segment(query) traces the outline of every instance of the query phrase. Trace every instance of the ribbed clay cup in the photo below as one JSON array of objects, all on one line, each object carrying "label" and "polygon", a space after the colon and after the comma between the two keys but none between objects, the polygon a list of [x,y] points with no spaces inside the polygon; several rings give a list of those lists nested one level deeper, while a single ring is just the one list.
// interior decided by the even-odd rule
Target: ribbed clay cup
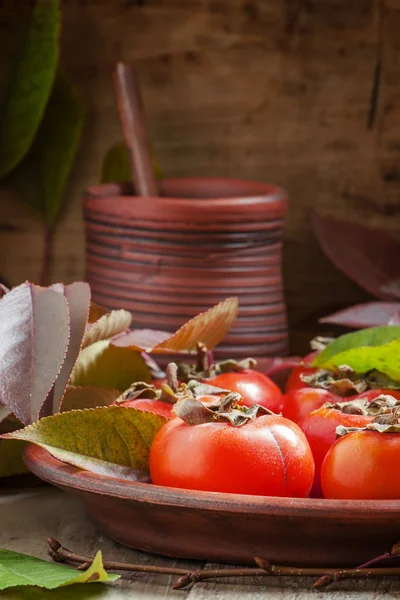
[{"label": "ribbed clay cup", "polygon": [[[161,198],[133,197],[130,185],[107,184],[90,187],[84,194],[83,203],[86,237],[86,278],[92,288],[93,301],[111,308],[125,308],[132,310],[134,327],[150,327],[171,331],[198,312],[198,305],[209,307],[231,295],[246,296],[246,304],[230,334],[236,356],[240,356],[240,328],[255,330],[253,344],[249,334],[242,339],[244,356],[250,348],[259,356],[269,356],[287,350],[287,326],[283,294],[281,260],[282,233],[287,204],[286,193],[277,186],[250,181],[213,178],[166,179],[160,183]],[[267,319],[271,335],[262,334],[263,344],[257,337],[256,328]],[[229,338],[220,348],[228,356]],[[254,304],[248,301],[254,293]],[[192,302],[198,294],[199,302]]]}]

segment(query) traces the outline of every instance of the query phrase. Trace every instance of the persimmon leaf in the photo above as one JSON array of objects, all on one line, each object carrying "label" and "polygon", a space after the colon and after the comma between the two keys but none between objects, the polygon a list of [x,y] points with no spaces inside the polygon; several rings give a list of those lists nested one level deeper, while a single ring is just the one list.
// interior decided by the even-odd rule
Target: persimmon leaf
[{"label": "persimmon leaf", "polygon": [[130,348],[120,347],[116,347],[111,344],[109,340],[103,340],[94,343],[81,351],[71,375],[70,382],[71,386],[89,386],[100,387],[122,391],[126,390],[133,382],[138,381],[151,382],[151,376],[150,369],[146,364],[140,353]]},{"label": "persimmon leaf", "polygon": [[52,225],[57,217],[61,209],[64,189],[75,158],[82,130],[84,113],[82,101],[66,74],[59,70],[56,77],[47,108],[31,149],[24,159],[8,178],[7,182],[16,189],[21,197],[46,224]]},{"label": "persimmon leaf", "polygon": [[80,387],[68,386],[63,397],[61,407],[61,412],[64,412],[72,410],[108,406],[114,402],[120,395],[120,391],[119,390],[90,386]]},{"label": "persimmon leaf", "polygon": [[53,290],[36,286],[27,282],[13,289],[0,300],[0,382],[0,401],[18,418],[25,424],[35,421],[39,417],[40,410],[58,375],[65,358],[69,341],[69,322],[67,302],[63,296]]},{"label": "persimmon leaf", "polygon": [[0,403],[0,423],[5,419],[11,414],[11,410],[7,407]]},{"label": "persimmon leaf", "polygon": [[6,99],[1,112],[0,141],[0,177],[10,172],[20,161],[28,151],[33,141],[46,108],[55,75],[59,51],[60,10],[58,0],[37,0],[23,45],[20,50],[19,56],[13,70]]},{"label": "persimmon leaf", "polygon": [[389,321],[389,325],[394,326],[399,326],[400,324],[400,309],[399,309],[392,315]]},{"label": "persimmon leaf", "polygon": [[68,382],[73,368],[77,360],[81,347],[89,312],[90,300],[90,288],[88,284],[83,282],[75,282],[66,286],[62,284],[56,284],[50,287],[60,293],[66,298],[69,312],[70,332],[70,338],[67,353],[63,364],[52,391],[52,413],[58,412]]},{"label": "persimmon leaf", "polygon": [[395,313],[400,310],[400,303],[392,302],[385,302],[374,302],[358,304],[335,313],[326,317],[319,319],[320,323],[329,323],[351,327],[357,329],[396,324],[391,322],[391,320]]},{"label": "persimmon leaf", "polygon": [[148,462],[150,447],[157,432],[167,420],[159,415],[149,412],[121,406],[104,407],[60,413],[43,419],[23,429],[3,435],[3,439],[16,439],[28,441],[44,448],[61,461],[99,474],[131,480],[136,480],[146,475],[148,471]]},{"label": "persimmon leaf", "polygon": [[[121,183],[131,181],[132,178],[130,165],[129,152],[124,142],[116,142],[108,151],[103,162],[101,177],[101,183]],[[162,175],[161,171],[151,152],[152,166],[157,179],[161,179]]]},{"label": "persimmon leaf", "polygon": [[313,361],[313,365],[324,368],[329,369],[343,365],[348,365],[358,374],[363,374],[375,369],[397,381],[400,381],[400,326],[386,326],[366,329],[341,336],[327,346]]},{"label": "persimmon leaf", "polygon": [[109,339],[115,335],[128,329],[132,321],[132,317],[131,313],[123,309],[119,310],[114,310],[100,316],[98,320],[87,325],[81,348],[84,348],[98,341]]},{"label": "persimmon leaf", "polygon": [[368,346],[350,349],[335,355],[326,361],[322,366],[327,369],[344,365],[348,365],[358,374],[364,374],[372,370],[376,370],[388,376],[396,381],[400,381],[400,338],[381,346]]},{"label": "persimmon leaf", "polygon": [[141,351],[156,353],[165,353],[188,352],[195,350],[198,343],[200,342],[206,345],[208,349],[214,348],[226,336],[238,314],[238,300],[235,296],[218,304],[207,311],[198,315],[186,323],[175,333],[171,336],[165,332],[146,330],[135,330],[115,336],[112,341],[113,346],[128,347]]},{"label": "persimmon leaf", "polygon": [[[400,338],[400,327],[390,326],[367,328],[362,330],[342,335],[333,341],[320,353],[315,357],[312,364],[317,367],[326,367],[331,364],[337,364],[335,357],[347,351],[358,350],[363,347],[370,347],[381,346]],[[335,362],[333,362],[332,358],[335,358]],[[343,362],[339,364],[349,364]],[[374,369],[378,367],[373,366]]]},{"label": "persimmon leaf", "polygon": [[390,289],[385,287],[389,282],[400,277],[400,265],[398,258],[400,251],[400,241],[383,231],[367,227],[363,225],[321,216],[313,211],[311,221],[314,232],[325,254],[338,269],[364,289],[378,298],[385,300],[397,299],[395,295],[391,293]]},{"label": "persimmon leaf", "polygon": [[119,575],[111,574],[106,572],[103,565],[101,551],[97,553],[92,563],[86,571],[79,571],[58,563],[45,561],[31,556],[4,549],[0,549],[0,590],[18,586],[35,586],[51,590],[64,586],[81,583],[102,582],[110,582],[119,579]]}]

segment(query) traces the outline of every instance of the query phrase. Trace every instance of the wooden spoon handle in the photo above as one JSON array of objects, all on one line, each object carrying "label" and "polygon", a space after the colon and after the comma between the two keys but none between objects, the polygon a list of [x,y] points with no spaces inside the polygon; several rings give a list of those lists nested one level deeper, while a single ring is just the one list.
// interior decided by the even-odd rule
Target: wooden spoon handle
[{"label": "wooden spoon handle", "polygon": [[134,190],[138,196],[151,196],[155,197],[159,196],[158,186],[154,174],[150,156],[148,139],[143,108],[140,95],[140,91],[137,79],[130,65],[119,62],[114,73],[114,85],[117,104],[125,142],[129,151]]}]

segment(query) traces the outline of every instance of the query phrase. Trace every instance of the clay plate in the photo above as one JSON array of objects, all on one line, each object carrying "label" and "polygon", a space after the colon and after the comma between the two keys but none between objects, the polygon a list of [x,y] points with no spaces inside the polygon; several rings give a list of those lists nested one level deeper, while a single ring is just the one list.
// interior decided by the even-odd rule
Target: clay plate
[{"label": "clay plate", "polygon": [[25,464],[35,475],[78,497],[83,501],[90,516],[100,530],[116,541],[133,548],[174,557],[233,563],[252,563],[252,556],[262,556],[274,563],[334,566],[359,564],[387,550],[400,539],[400,501],[345,501],[264,497],[179,490],[146,484],[125,482],[92,474],[60,462],[43,449],[29,444],[25,451]]}]

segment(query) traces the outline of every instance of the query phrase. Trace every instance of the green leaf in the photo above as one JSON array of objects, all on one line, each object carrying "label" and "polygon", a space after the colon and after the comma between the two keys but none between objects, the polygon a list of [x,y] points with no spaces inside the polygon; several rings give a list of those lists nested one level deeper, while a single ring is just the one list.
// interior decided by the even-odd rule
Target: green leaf
[{"label": "green leaf", "polygon": [[375,369],[396,381],[400,381],[400,339],[398,339],[381,346],[361,347],[348,350],[335,355],[325,363],[326,368],[331,368],[346,365],[350,366],[357,374],[361,375]]},{"label": "green leaf", "polygon": [[[329,368],[343,364],[349,364],[352,368],[352,364],[344,362],[338,363],[336,356],[348,350],[358,349],[364,347],[374,347],[386,344],[400,337],[400,327],[392,326],[384,326],[380,327],[368,328],[341,336],[329,344],[320,354],[316,356],[312,364],[317,367]],[[370,367],[381,371],[377,365]]]},{"label": "green leaf", "polygon": [[109,574],[105,571],[102,561],[102,553],[98,551],[90,567],[85,571],[78,571],[64,565],[49,562],[27,555],[3,549],[0,549],[0,590],[4,590],[11,587],[20,586],[35,586],[51,590],[60,587],[80,583],[103,582],[110,582],[119,579],[120,575]]},{"label": "green leaf", "polygon": [[5,439],[21,439],[38,445],[44,448],[61,461],[103,475],[131,480],[135,480],[147,473],[150,447],[156,434],[167,420],[159,415],[130,407],[116,406],[66,412],[44,418],[29,427],[1,436]]},{"label": "green leaf", "polygon": [[140,353],[130,348],[122,348],[116,347],[110,344],[110,340],[101,340],[83,349],[80,354],[71,375],[70,384],[73,386],[88,386],[101,387],[111,389],[116,389],[122,392],[126,390],[133,382],[138,381],[151,382],[151,376],[150,370],[143,359]]},{"label": "green leaf", "polygon": [[0,177],[10,172],[21,160],[30,148],[44,113],[49,97],[55,74],[59,52],[58,48],[60,25],[60,13],[58,0],[37,0],[29,28],[14,69],[5,104],[1,112],[0,143]]},{"label": "green leaf", "polygon": [[82,131],[84,116],[83,104],[72,83],[63,71],[58,70],[47,109],[31,150],[19,166],[6,181],[18,191],[21,197],[47,225],[52,225],[58,216],[61,208],[64,190],[74,161]]},{"label": "green leaf", "polygon": [[[101,183],[118,183],[131,181],[132,177],[129,158],[129,151],[123,142],[117,142],[110,148],[105,157],[102,168],[101,179]],[[156,178],[158,179],[162,179],[162,173],[160,168],[152,153],[151,154],[152,164]]]}]

